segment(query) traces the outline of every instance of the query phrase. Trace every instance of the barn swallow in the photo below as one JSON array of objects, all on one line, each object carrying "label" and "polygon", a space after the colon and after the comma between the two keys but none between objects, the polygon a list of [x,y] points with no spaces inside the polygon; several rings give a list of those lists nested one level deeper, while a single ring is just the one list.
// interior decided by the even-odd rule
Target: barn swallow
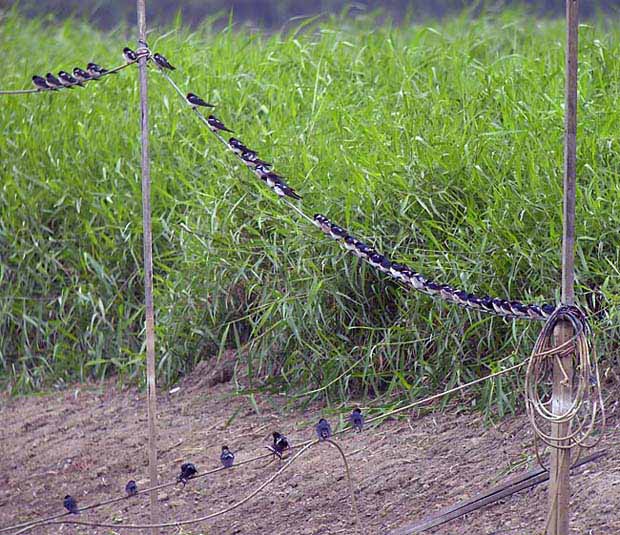
[{"label": "barn swallow", "polygon": [[440,290],[440,285],[432,281],[427,281],[423,288],[429,295],[436,295]]},{"label": "barn swallow", "polygon": [[47,73],[45,77],[45,81],[47,82],[48,86],[50,86],[53,88],[59,88],[63,87],[63,86],[58,78],[56,77],[51,73]]},{"label": "barn swallow", "polygon": [[223,445],[220,457],[222,464],[225,468],[229,468],[233,465],[234,459],[234,454],[229,450],[228,446]]},{"label": "barn swallow", "polygon": [[242,152],[239,156],[245,165],[251,168],[255,168],[258,166],[265,168],[270,168],[274,166],[270,163],[265,161],[257,157],[256,153],[252,151]]},{"label": "barn swallow", "polygon": [[314,225],[318,227],[323,233],[329,234],[331,229],[331,223],[328,218],[321,214],[318,213],[313,215],[313,221]]},{"label": "barn swallow", "polygon": [[268,447],[271,451],[281,459],[284,451],[290,448],[289,442],[285,436],[278,432],[272,432],[273,440],[273,445]]},{"label": "barn swallow", "polygon": [[367,245],[362,242],[358,241],[354,253],[357,256],[365,259],[369,257],[376,252],[372,247]]},{"label": "barn swallow", "polygon": [[136,61],[137,57],[136,53],[132,49],[128,47],[124,47],[123,50],[122,54],[127,63],[132,63]]},{"label": "barn swallow", "polygon": [[99,78],[103,75],[108,73],[109,71],[106,69],[99,66],[98,64],[91,62],[87,64],[87,69],[86,69],[88,73],[92,78],[93,79],[97,79]]},{"label": "barn swallow", "polygon": [[71,87],[75,85],[78,85],[84,87],[82,83],[78,81],[78,80],[68,73],[64,71],[60,71],[58,74],[59,79],[62,85],[66,87]]},{"label": "barn swallow", "polygon": [[446,284],[440,286],[440,288],[439,292],[441,297],[445,300],[451,301],[453,298],[454,288]]},{"label": "barn swallow", "polygon": [[541,309],[543,313],[543,315],[548,316],[552,314],[555,311],[556,307],[555,305],[546,303],[542,305]]},{"label": "barn swallow", "polygon": [[467,298],[467,305],[473,308],[478,309],[482,308],[482,304],[481,299],[475,295],[470,293]]},{"label": "barn swallow", "polygon": [[209,103],[208,103],[201,98],[191,92],[186,95],[186,101],[194,108],[199,107],[197,106],[210,107],[215,107],[215,106]]},{"label": "barn swallow", "polygon": [[160,68],[163,70],[175,70],[175,67],[171,65],[169,61],[162,55],[158,53],[155,53],[152,57],[155,62],[158,66]]},{"label": "barn swallow", "polygon": [[82,68],[75,67],[73,70],[73,74],[76,79],[83,82],[91,80],[91,75],[87,72],[81,69]]},{"label": "barn swallow", "polygon": [[410,283],[415,289],[419,290],[423,290],[425,286],[426,280],[422,275],[415,273],[414,272],[410,278]]},{"label": "barn swallow", "polygon": [[543,316],[541,308],[538,305],[534,304],[529,304],[527,308],[527,312],[529,317],[535,319],[539,319]]},{"label": "barn swallow", "polygon": [[69,495],[66,495],[64,498],[63,504],[66,509],[72,514],[79,514],[79,510],[76,499]]},{"label": "barn swallow", "polygon": [[493,298],[491,304],[492,302],[492,308],[496,313],[501,314],[504,312],[503,307],[503,300],[498,298]]},{"label": "barn swallow", "polygon": [[346,235],[344,239],[344,246],[347,250],[351,251],[355,251],[358,244],[360,243],[357,239],[350,235]]},{"label": "barn swallow", "polygon": [[239,140],[233,137],[230,137],[228,143],[228,144],[232,151],[241,156],[244,153],[249,153],[257,157],[257,152],[250,149]]},{"label": "barn swallow", "polygon": [[460,305],[466,305],[470,302],[468,302],[469,295],[466,291],[462,290],[458,290],[453,293],[452,298],[453,301]]},{"label": "barn swallow", "polygon": [[184,487],[190,478],[191,479],[196,473],[197,475],[197,470],[194,464],[190,463],[185,463],[181,465],[181,474],[178,476],[177,481],[183,483]]},{"label": "barn swallow", "polygon": [[[295,200],[300,200],[303,198],[283,181],[279,178],[274,180],[274,184],[272,188],[275,193],[281,197],[289,197]],[[269,184],[269,178],[268,181]]]},{"label": "barn swallow", "polygon": [[48,90],[55,89],[49,85],[48,84],[45,78],[42,77],[37,75],[32,76],[32,81],[35,86],[38,90]]},{"label": "barn swallow", "polygon": [[350,422],[353,427],[359,432],[361,432],[364,426],[364,417],[362,413],[360,408],[355,408],[352,412],[350,416]]},{"label": "barn swallow", "polygon": [[518,301],[511,301],[510,303],[510,307],[514,314],[516,315],[520,315],[527,314],[527,310],[524,304]]},{"label": "barn swallow", "polygon": [[383,261],[385,258],[384,256],[376,252],[373,252],[373,253],[369,255],[368,261],[370,265],[378,269],[381,269]]},{"label": "barn swallow", "polygon": [[329,231],[329,235],[334,239],[339,240],[343,239],[348,235],[345,229],[335,224],[332,224]]},{"label": "barn swallow", "polygon": [[391,267],[392,263],[388,258],[384,256],[379,267],[379,270],[387,274],[391,274]]},{"label": "barn swallow", "polygon": [[406,266],[401,264],[396,263],[392,263],[390,267],[390,273],[393,277],[406,283],[409,283],[413,275],[413,271]]},{"label": "barn swallow", "polygon": [[315,430],[319,440],[326,440],[330,438],[332,433],[331,431],[331,427],[328,421],[322,418],[321,418],[315,427]]},{"label": "barn swallow", "polygon": [[232,134],[233,131],[229,129],[218,119],[214,116],[213,115],[209,115],[207,119],[208,125],[209,123],[210,129],[214,132],[222,131],[231,132]]},{"label": "barn swallow", "polygon": [[138,492],[138,488],[136,482],[133,480],[131,480],[127,482],[125,489],[127,496],[133,496],[137,494]]}]

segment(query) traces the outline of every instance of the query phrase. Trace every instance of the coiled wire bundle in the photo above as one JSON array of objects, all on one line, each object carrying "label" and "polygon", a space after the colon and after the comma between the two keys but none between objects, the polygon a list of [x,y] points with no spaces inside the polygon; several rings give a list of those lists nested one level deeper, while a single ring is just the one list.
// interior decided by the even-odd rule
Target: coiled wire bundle
[{"label": "coiled wire bundle", "polygon": [[[539,440],[551,448],[568,449],[576,446],[582,448],[592,448],[600,442],[605,424],[605,414],[595,349],[592,340],[592,332],[586,316],[578,307],[564,305],[557,308],[548,318],[534,346],[528,365],[525,382],[525,394],[527,414],[535,433],[537,457],[543,466],[539,449]],[[570,388],[570,400],[562,406],[557,402],[554,408],[552,394],[554,368],[562,374],[563,386]],[[558,346],[553,342],[555,326],[564,321],[570,322],[573,330],[573,337]],[[553,434],[552,425],[569,423],[567,432],[562,435]],[[570,368],[563,366],[562,359],[572,356],[572,364]]]}]

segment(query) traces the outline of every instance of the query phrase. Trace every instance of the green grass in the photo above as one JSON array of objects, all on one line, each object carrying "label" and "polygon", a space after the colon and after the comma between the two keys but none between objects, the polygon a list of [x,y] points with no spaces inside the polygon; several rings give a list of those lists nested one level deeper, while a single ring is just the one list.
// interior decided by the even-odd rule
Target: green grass
[{"label": "green grass", "polygon": [[[427,276],[475,292],[530,301],[557,301],[561,234],[564,22],[535,21],[516,11],[472,20],[462,17],[435,24],[407,27],[375,26],[373,19],[335,20],[281,35],[177,27],[154,32],[150,44],[179,67],[172,76],[179,85],[219,104],[217,115],[285,175],[303,197],[307,212],[320,211]],[[149,84],[152,154],[154,250],[158,372],[161,382],[173,382],[201,360],[237,347],[250,375],[251,388],[300,393],[314,389],[329,401],[360,395],[402,401],[485,374],[526,358],[540,325],[526,322],[510,323],[465,311],[418,294],[406,294],[301,221],[232,158],[179,101],[163,78],[153,71]],[[0,372],[13,392],[44,388],[70,381],[117,375],[120,380],[141,381],[144,374],[139,115],[136,71],[130,68],[103,83],[50,95],[1,96],[0,273]],[[620,149],[619,144],[620,28],[600,22],[580,26],[577,243],[578,298],[585,307],[595,298],[608,313],[597,322],[598,344],[609,366],[617,349],[620,225]],[[25,88],[32,75],[94,61],[110,67],[118,63],[122,46],[132,42],[126,29],[103,35],[76,21],[51,27],[6,13],[0,24],[3,53],[0,57],[2,88]],[[522,389],[518,374],[482,387],[475,402],[502,413],[513,409]]]}]

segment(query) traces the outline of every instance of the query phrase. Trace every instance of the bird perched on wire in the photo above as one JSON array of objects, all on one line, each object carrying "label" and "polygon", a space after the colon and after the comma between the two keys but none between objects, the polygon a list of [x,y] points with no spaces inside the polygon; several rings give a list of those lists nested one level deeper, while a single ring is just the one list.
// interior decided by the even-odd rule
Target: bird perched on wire
[{"label": "bird perched on wire", "polygon": [[186,100],[191,107],[195,108],[199,106],[208,107],[214,108],[215,106],[205,101],[201,98],[191,92],[186,94]]},{"label": "bird perched on wire", "polygon": [[137,494],[138,492],[138,488],[136,482],[133,480],[129,480],[131,481],[128,481],[125,487],[125,489],[127,496],[133,496]]},{"label": "bird perched on wire", "polygon": [[184,487],[188,480],[197,474],[197,470],[194,464],[190,463],[185,463],[181,465],[181,474],[177,477],[177,482],[183,483]]},{"label": "bird perched on wire", "polygon": [[56,89],[47,83],[46,79],[40,76],[36,75],[32,76],[32,81],[35,87],[39,90],[49,90]]},{"label": "bird perched on wire", "polygon": [[210,128],[213,132],[224,131],[232,133],[234,132],[225,126],[223,122],[213,115],[208,115],[207,122]]},{"label": "bird perched on wire", "polygon": [[290,445],[287,438],[279,432],[275,431],[272,433],[273,439],[273,446],[268,446],[266,447],[281,459],[284,452],[285,451],[290,448]]},{"label": "bird perched on wire", "polygon": [[323,418],[321,418],[315,427],[315,430],[319,440],[326,440],[330,438],[332,434],[331,427],[328,421]]},{"label": "bird perched on wire", "polygon": [[175,67],[171,65],[169,61],[162,55],[158,53],[155,53],[152,57],[152,58],[155,62],[157,66],[163,70],[175,70]]},{"label": "bird perched on wire", "polygon": [[63,87],[63,86],[58,78],[56,77],[51,73],[47,73],[45,77],[45,82],[46,80],[47,84],[53,88],[59,88]]},{"label": "bird perched on wire", "polygon": [[267,184],[278,196],[283,197],[287,196],[296,200],[300,200],[301,196],[299,195],[283,181],[283,177],[261,165],[257,165],[254,169],[254,173],[262,180],[266,182]]},{"label": "bird perched on wire", "polygon": [[136,61],[137,57],[136,53],[132,49],[128,47],[124,47],[123,50],[122,54],[127,63],[132,63]]},{"label": "bird perched on wire", "polygon": [[240,156],[245,153],[249,155],[257,156],[257,152],[250,149],[239,140],[233,137],[230,137],[228,143],[229,146],[234,153]]},{"label": "bird perched on wire", "polygon": [[243,152],[239,155],[244,164],[249,168],[254,169],[259,166],[266,168],[271,168],[272,164],[263,160],[259,158],[254,151],[247,151]]},{"label": "bird perched on wire", "polygon": [[66,87],[71,87],[75,85],[80,85],[78,86],[84,87],[82,83],[65,71],[61,71],[58,73],[58,77],[62,85]]},{"label": "bird perched on wire", "polygon": [[360,408],[355,408],[352,412],[349,419],[352,426],[359,432],[361,432],[364,426],[364,417],[362,413]]},{"label": "bird perched on wire", "polygon": [[91,77],[93,79],[97,79],[106,74],[109,72],[108,69],[103,68],[97,64],[91,62],[87,64],[87,69],[86,69],[88,73]]},{"label": "bird perched on wire", "polygon": [[233,465],[234,461],[234,455],[226,445],[225,444],[222,448],[221,452],[220,459],[224,468],[229,468]]},{"label": "bird perched on wire", "polygon": [[348,234],[345,229],[337,225],[332,223],[330,227],[329,233],[330,237],[337,240],[344,239]]},{"label": "bird perched on wire", "polygon": [[79,510],[76,499],[69,495],[66,495],[64,498],[63,504],[66,509],[72,514],[79,514]]},{"label": "bird perched on wire", "polygon": [[73,70],[73,74],[76,79],[82,82],[91,80],[92,78],[90,74],[82,69],[76,66]]}]

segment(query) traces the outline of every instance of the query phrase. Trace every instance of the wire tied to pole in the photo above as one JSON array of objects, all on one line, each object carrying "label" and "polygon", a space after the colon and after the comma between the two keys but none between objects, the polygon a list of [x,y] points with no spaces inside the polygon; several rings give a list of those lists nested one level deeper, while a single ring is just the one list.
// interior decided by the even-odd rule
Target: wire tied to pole
[{"label": "wire tied to pole", "polygon": [[[572,305],[562,305],[555,310],[547,320],[537,339],[528,363],[525,381],[525,396],[527,415],[535,432],[537,457],[544,468],[538,445],[539,440],[549,447],[561,449],[582,448],[591,448],[597,445],[602,438],[605,425],[605,413],[592,330],[585,314],[579,307]],[[554,363],[562,372],[564,385],[571,389],[570,402],[560,406],[552,406],[552,384]],[[573,337],[558,346],[554,346],[555,329],[562,322],[569,322],[573,331]],[[553,436],[550,429],[552,424],[569,423],[569,431],[561,436]],[[561,359],[572,356],[573,360],[573,374],[568,374],[561,363]]]}]

